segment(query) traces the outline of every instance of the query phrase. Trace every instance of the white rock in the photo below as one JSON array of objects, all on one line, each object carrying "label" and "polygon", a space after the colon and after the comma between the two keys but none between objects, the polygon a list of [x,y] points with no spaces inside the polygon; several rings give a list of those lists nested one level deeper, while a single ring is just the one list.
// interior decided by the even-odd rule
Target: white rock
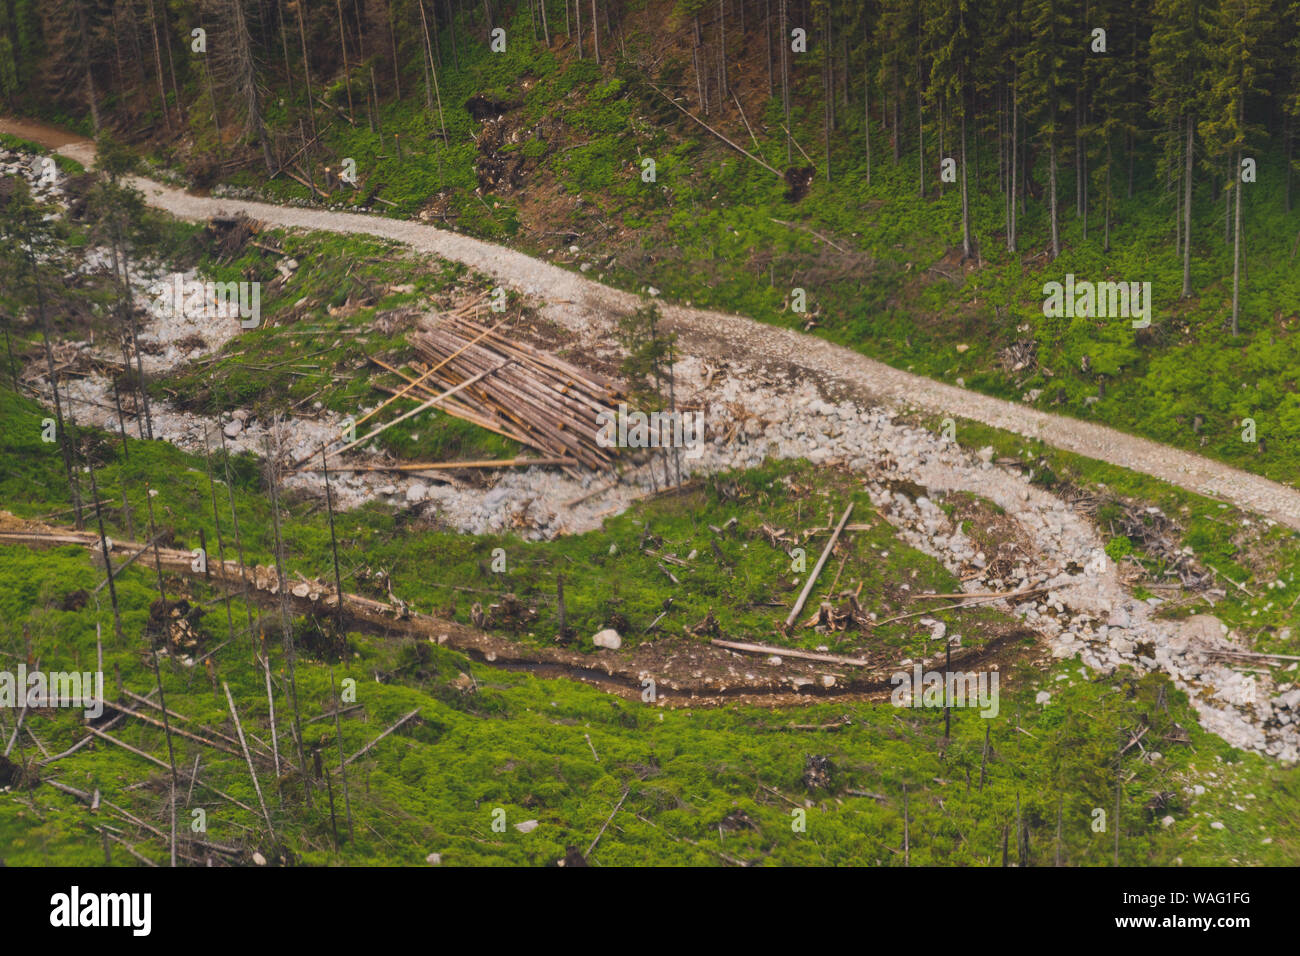
[{"label": "white rock", "polygon": [[1051,698],[1051,694],[1046,691],[1041,691],[1036,694],[1035,701],[1036,704],[1043,705],[1047,704]]},{"label": "white rock", "polygon": [[436,866],[441,864],[441,854],[434,852],[427,855],[426,862],[430,865]]},{"label": "white rock", "polygon": [[233,420],[224,426],[223,432],[227,438],[234,439],[242,432],[242,423],[238,420]]},{"label": "white rock", "polygon": [[609,649],[619,649],[621,646],[621,638],[617,631],[613,629],[604,629],[593,636],[592,641],[596,646]]},{"label": "white rock", "polygon": [[416,482],[408,487],[405,494],[406,500],[411,503],[418,502],[425,499],[427,492],[427,488],[423,483]]},{"label": "white rock", "polygon": [[515,824],[515,829],[522,833],[527,833],[531,832],[538,827],[539,823],[538,821],[534,819]]}]

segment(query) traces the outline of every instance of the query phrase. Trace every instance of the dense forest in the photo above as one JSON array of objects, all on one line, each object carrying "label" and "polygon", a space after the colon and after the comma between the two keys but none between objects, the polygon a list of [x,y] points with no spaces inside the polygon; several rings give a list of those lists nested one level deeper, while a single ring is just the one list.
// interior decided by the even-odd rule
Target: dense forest
[{"label": "dense forest", "polygon": [[[172,2],[149,0],[5,0],[0,38],[0,92],[9,108],[84,115],[95,133],[105,122],[131,132],[160,125],[163,134],[203,133],[256,146],[270,174],[288,159],[304,122],[315,138],[319,102],[373,118],[380,102],[420,97],[447,133],[438,74],[458,70],[465,46],[491,44],[490,30],[519,22],[549,48],[564,39],[580,57],[627,56],[625,39],[663,17],[672,28],[665,55],[634,58],[637,77],[653,88],[657,68],[704,117],[730,112],[744,70],[765,73],[766,93],[781,104],[787,168],[797,160],[791,110],[821,112],[825,178],[836,175],[833,145],[850,128],[870,183],[873,150],[899,165],[905,152],[915,152],[917,195],[937,187],[936,160],[953,156],[960,174],[963,256],[974,256],[967,172],[972,139],[996,151],[1006,249],[1015,251],[1023,240],[1017,214],[1031,199],[1047,207],[1051,256],[1061,251],[1061,220],[1068,206],[1109,245],[1116,190],[1134,196],[1136,155],[1149,146],[1180,199],[1173,207],[1176,245],[1183,259],[1182,296],[1192,295],[1193,192],[1200,184],[1225,197],[1225,229],[1234,245],[1234,274],[1240,267],[1241,202],[1235,183],[1254,181],[1255,168],[1240,176],[1243,162],[1283,164],[1286,209],[1292,210],[1300,107],[1300,3],[1292,0],[1156,0],[1137,3],[1033,1],[991,4],[936,0],[831,3],[826,0],[687,0],[671,3],[593,1],[585,19],[581,1],[465,4],[457,0],[344,0],[314,6],[288,0]],[[1234,291],[1232,326],[1237,331],[1239,303]]]}]

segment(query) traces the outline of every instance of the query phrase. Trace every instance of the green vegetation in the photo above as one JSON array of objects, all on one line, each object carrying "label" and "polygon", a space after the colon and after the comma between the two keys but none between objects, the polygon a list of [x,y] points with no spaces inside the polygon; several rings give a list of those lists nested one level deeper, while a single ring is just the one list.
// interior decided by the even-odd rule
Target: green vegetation
[{"label": "green vegetation", "polygon": [[[1119,861],[1130,864],[1295,863],[1298,848],[1288,834],[1297,772],[1236,751],[1199,730],[1185,700],[1162,679],[1090,678],[1073,662],[1005,673],[999,714],[993,721],[955,710],[952,740],[943,745],[941,713],[846,701],[813,704],[794,711],[752,708],[660,710],[577,684],[491,668],[431,644],[351,634],[341,655],[326,622],[299,620],[297,679],[304,720],[330,711],[330,672],[356,680],[362,710],[343,719],[344,750],[350,755],[416,706],[420,717],[349,768],[355,837],[336,855],[320,780],[311,808],[292,774],[267,796],[282,851],[255,835],[260,821],[197,786],[189,806],[208,810],[208,839],[310,863],[419,863],[432,851],[448,863],[551,863],[571,844],[584,849],[627,786],[629,812],[604,834],[595,855],[601,863],[717,863],[728,858],[773,863],[902,863],[902,787],[908,786],[910,863],[999,864],[1004,827],[1016,862],[1016,801],[1028,836],[1027,863],[1055,860],[1057,807],[1062,815],[1060,858],[1070,864],[1107,864],[1114,854],[1114,830],[1092,831],[1093,807],[1113,808],[1114,751],[1143,720],[1161,761],[1125,757]],[[454,613],[444,583],[542,597],[562,569],[571,621],[584,638],[616,611],[637,625],[669,594],[680,602],[674,628],[712,606],[724,631],[779,641],[763,631],[779,610],[744,608],[744,594],[768,597],[790,560],[747,532],[762,517],[813,526],[852,490],[836,475],[795,463],[715,479],[680,509],[669,496],[644,503],[595,533],[540,544],[437,534],[371,508],[338,516],[345,569],[361,558],[389,572],[394,592],[423,609]],[[143,695],[153,685],[139,636],[116,642],[104,593],[79,610],[64,610],[68,593],[95,588],[100,576],[83,550],[0,546],[0,650],[17,654],[25,631],[43,667],[83,667],[94,658],[96,622],[104,635],[106,672],[120,671],[125,687]],[[205,605],[196,622],[203,648],[215,651],[210,675],[163,657],[168,706],[207,727],[224,724],[224,697],[211,682],[229,681],[246,727],[265,740],[267,714],[261,670],[251,665],[243,634],[226,647],[227,615],[197,579],[167,578],[168,597]],[[146,512],[144,482],[163,473],[153,505],[161,527],[179,546],[214,534],[203,462],[160,443],[129,441],[129,461],[116,443],[100,440],[100,495],[111,501],[124,487],[138,523]],[[0,855],[12,864],[101,862],[101,843],[75,799],[44,786],[0,799]],[[40,408],[0,390],[0,461],[24,464],[18,475],[6,467],[0,495],[12,511],[33,517],[65,507],[60,464],[39,436]],[[893,583],[910,577],[915,587],[950,588],[948,574],[875,525],[856,535],[843,575],[864,577],[863,601],[887,610]],[[122,788],[150,771],[165,789],[165,773],[106,743],[59,762],[54,778],[82,790],[99,789],[133,815],[156,818],[156,793]],[[318,508],[289,501],[285,523],[289,571],[328,573],[328,532]],[[250,560],[270,560],[270,512],[255,469],[234,461],[236,507]],[[722,541],[723,562],[704,549],[688,571],[691,597],[674,587],[637,545],[681,554],[710,540],[705,525],[735,516],[742,522]],[[124,632],[142,634],[155,596],[153,572],[144,560],[118,578]],[[203,748],[201,778],[252,808],[256,799],[241,758]],[[57,753],[77,740],[80,718],[62,710],[30,723],[47,749]],[[115,733],[119,740],[165,758],[162,731],[135,721]],[[987,634],[997,615],[964,611],[949,626]],[[480,567],[496,546],[506,547],[510,568],[500,584]],[[328,721],[307,724],[307,746],[333,753]],[[829,784],[805,773],[809,754],[830,758]],[[905,635],[884,629],[890,655],[910,653]],[[105,508],[109,534],[124,535],[123,513]],[[807,810],[807,832],[794,831],[790,800]],[[542,603],[533,634],[550,634],[550,610]],[[255,609],[260,630],[274,643],[276,625]],[[836,722],[851,721],[834,732],[788,729]],[[187,764],[199,751],[182,739],[177,759]],[[284,661],[272,650],[272,669],[283,691]],[[490,828],[496,807],[506,810],[506,832]],[[22,739],[19,760],[37,757],[31,740]],[[161,840],[137,849],[164,860]],[[512,826],[534,818],[542,825],[529,835]],[[1046,708],[1033,702],[1039,687],[1054,695]],[[1199,798],[1186,790],[1197,781],[1209,787]],[[133,862],[115,847],[115,863]]]}]

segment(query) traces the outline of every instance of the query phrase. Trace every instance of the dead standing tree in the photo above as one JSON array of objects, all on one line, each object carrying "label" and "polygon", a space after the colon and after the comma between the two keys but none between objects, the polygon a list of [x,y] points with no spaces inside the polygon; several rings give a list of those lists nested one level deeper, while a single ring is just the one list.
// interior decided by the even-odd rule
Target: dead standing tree
[{"label": "dead standing tree", "polygon": [[262,92],[243,0],[206,0],[205,8],[214,25],[214,31],[226,38],[226,42],[214,45],[210,55],[213,59],[213,73],[218,84],[226,89],[230,100],[239,105],[244,124],[243,135],[257,138],[268,173],[276,172],[262,107]]},{"label": "dead standing tree", "polygon": [[280,518],[280,498],[279,491],[282,463],[281,457],[283,424],[278,416],[273,421],[265,446],[265,469],[271,497],[276,569],[285,658],[288,670],[288,685],[290,701],[293,711],[293,725],[294,741],[299,757],[299,767],[309,804],[311,799],[311,786],[303,741],[295,672],[296,652],[292,629],[287,580],[284,569],[284,552]]}]

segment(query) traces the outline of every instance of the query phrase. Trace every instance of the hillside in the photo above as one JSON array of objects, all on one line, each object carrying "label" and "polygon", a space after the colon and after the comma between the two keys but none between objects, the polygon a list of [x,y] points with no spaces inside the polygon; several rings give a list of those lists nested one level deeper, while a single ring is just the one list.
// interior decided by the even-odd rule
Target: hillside
[{"label": "hillside", "polygon": [[[0,119],[0,321],[0,864],[19,865],[1294,866],[1300,759],[1296,366],[1300,213],[1294,207],[1300,7],[1283,0],[1101,4],[1106,51],[1079,10],[1036,0],[1017,5],[627,0],[583,4],[381,0],[351,3],[12,1],[0,8],[0,103],[20,120]],[[103,674],[102,713],[4,700],[4,675],[18,667]],[[1049,314],[1050,286],[1136,282],[1131,315]],[[603,444],[595,424],[632,411],[700,422],[661,446],[624,427]],[[980,692],[957,703],[912,681],[955,675]]]},{"label": "hillside", "polygon": [[[1042,110],[1056,100],[1016,74],[1037,64],[1038,50],[1003,11],[962,12],[964,52],[939,47],[949,11],[924,12],[919,47],[890,45],[904,12],[881,6],[789,5],[787,27],[807,30],[807,53],[787,53],[783,88],[778,19],[743,3],[697,11],[687,3],[606,4],[598,66],[589,23],[580,42],[560,9],[549,12],[546,44],[535,6],[427,10],[433,71],[413,4],[374,4],[344,15],[345,52],[332,13],[305,14],[308,74],[293,53],[295,7],[285,5],[286,30],[253,31],[263,128],[274,176],[215,42],[211,55],[174,52],[161,102],[144,58],[135,77],[110,54],[111,23],[89,65],[103,103],[99,121],[196,184],[298,201],[372,208],[511,243],[617,285],[813,332],[938,380],[1119,427],[1287,482],[1300,449],[1294,382],[1300,215],[1294,208],[1297,14],[1293,3],[1252,6],[1245,53],[1256,72],[1234,101],[1219,81],[1227,51],[1203,39],[1194,50],[1165,50],[1180,35],[1147,8],[1106,11],[1112,34],[1137,37],[1133,46],[1093,54],[1090,44],[1060,43],[1059,134],[1046,136]],[[1150,283],[1148,329],[1121,318],[1044,315],[1044,285],[1071,276],[1090,282]],[[54,78],[70,66],[47,29],[45,52],[10,105],[91,130],[82,97]],[[1249,152],[1257,178],[1243,190],[1237,332],[1233,335],[1235,221],[1224,171]],[[1182,101],[1195,120],[1189,195],[1181,133],[1164,77],[1197,63],[1204,67]],[[964,182],[942,182],[941,159],[956,157],[965,113],[968,169]],[[1231,3],[1201,9],[1200,35],[1234,16]],[[1049,179],[1054,145],[1060,254],[1053,253]],[[944,78],[948,57],[968,56],[970,76],[954,84]],[[1190,199],[1192,229],[1183,294],[1182,209]],[[487,9],[506,34],[505,52],[492,53]],[[199,14],[184,4],[171,33],[186,36]],[[970,201],[970,252],[963,251],[963,184]],[[1244,121],[1225,132],[1220,114],[1238,105]],[[812,167],[811,183],[792,191],[785,179]],[[355,186],[337,179],[346,159],[356,162]],[[643,160],[655,160],[655,182],[643,182]],[[790,138],[781,93],[788,87]]]}]

